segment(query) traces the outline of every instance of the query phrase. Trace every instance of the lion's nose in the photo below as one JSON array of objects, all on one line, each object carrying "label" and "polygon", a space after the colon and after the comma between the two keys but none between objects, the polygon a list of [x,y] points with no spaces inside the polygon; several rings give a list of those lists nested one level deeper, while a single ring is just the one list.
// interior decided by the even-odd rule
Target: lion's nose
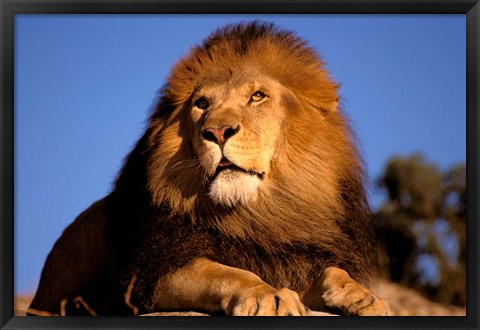
[{"label": "lion's nose", "polygon": [[236,134],[239,130],[240,129],[240,125],[236,126],[235,128],[230,125],[225,125],[218,128],[212,128],[210,127],[203,130],[202,131],[202,135],[204,139],[214,142],[221,146],[223,146],[229,138]]}]

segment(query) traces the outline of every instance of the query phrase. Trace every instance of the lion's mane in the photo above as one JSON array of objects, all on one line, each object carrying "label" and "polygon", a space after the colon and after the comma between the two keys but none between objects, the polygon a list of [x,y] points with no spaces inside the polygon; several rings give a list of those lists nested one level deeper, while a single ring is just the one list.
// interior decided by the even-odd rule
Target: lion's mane
[{"label": "lion's mane", "polygon": [[[127,159],[108,201],[109,218],[108,233],[125,260],[125,279],[129,279],[133,272],[140,274],[135,294],[147,311],[152,289],[159,277],[185,264],[194,257],[207,257],[227,265],[253,271],[272,286],[301,290],[327,266],[336,265],[346,270],[354,279],[367,286],[374,263],[373,230],[364,189],[364,175],[361,161],[345,116],[338,108],[338,85],[333,82],[318,54],[301,39],[290,32],[280,31],[271,24],[256,22],[230,26],[217,30],[200,45],[196,46],[174,66],[151,116],[145,133]],[[204,174],[196,162],[184,109],[191,103],[191,95],[205,79],[213,79],[253,66],[277,80],[295,94],[301,104],[284,104],[289,110],[283,129],[282,142],[271,165],[270,180],[254,202],[229,208],[214,204],[208,197]]]}]

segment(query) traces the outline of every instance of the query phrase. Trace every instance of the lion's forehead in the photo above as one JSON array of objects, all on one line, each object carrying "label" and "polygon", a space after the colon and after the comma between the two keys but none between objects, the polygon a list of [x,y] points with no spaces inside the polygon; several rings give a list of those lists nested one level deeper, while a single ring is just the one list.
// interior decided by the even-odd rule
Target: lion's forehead
[{"label": "lion's forehead", "polygon": [[260,67],[250,68],[241,66],[243,67],[229,67],[222,69],[213,70],[203,77],[196,88],[197,93],[213,91],[228,93],[239,93],[249,91],[253,91],[260,88],[272,88],[280,84],[273,76],[268,74]]}]

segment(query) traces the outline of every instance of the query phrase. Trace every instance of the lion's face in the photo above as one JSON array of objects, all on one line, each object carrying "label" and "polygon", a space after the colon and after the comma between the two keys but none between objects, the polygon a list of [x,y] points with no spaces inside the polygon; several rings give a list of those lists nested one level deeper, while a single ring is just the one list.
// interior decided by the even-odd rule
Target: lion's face
[{"label": "lion's face", "polygon": [[[259,214],[264,208],[272,213],[272,208],[265,205],[296,203],[295,215],[314,207],[319,209],[308,214],[322,214],[327,218],[338,203],[337,199],[342,168],[356,168],[355,150],[349,141],[348,128],[338,110],[338,86],[332,81],[317,54],[291,33],[276,33],[273,27],[249,25],[229,28],[213,33],[203,44],[195,47],[174,66],[149,124],[148,135],[147,187],[155,205],[167,205],[177,214],[188,214],[193,217],[215,216],[226,207],[229,214],[248,212]],[[275,214],[277,220],[285,214]]]},{"label": "lion's face", "polygon": [[255,199],[264,181],[268,179],[271,166],[281,135],[282,123],[286,115],[282,96],[289,92],[276,80],[258,72],[249,70],[236,75],[232,73],[228,78],[221,79],[207,77],[193,95],[190,110],[193,127],[191,136],[193,148],[208,178],[208,195],[215,203],[230,206],[246,203]]}]

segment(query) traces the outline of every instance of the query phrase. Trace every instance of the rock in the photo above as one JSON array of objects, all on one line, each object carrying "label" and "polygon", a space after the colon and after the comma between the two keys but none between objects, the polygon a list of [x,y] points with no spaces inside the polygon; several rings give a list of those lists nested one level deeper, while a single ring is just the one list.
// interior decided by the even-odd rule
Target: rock
[{"label": "rock", "polygon": [[381,281],[378,288],[377,292],[380,297],[387,301],[392,316],[466,316],[466,309],[462,307],[451,305],[437,303],[429,300],[421,295],[416,291],[392,282],[385,281]]},{"label": "rock", "polygon": [[140,315],[141,316],[209,316],[208,314],[190,311],[185,311],[187,312],[158,312]]},{"label": "rock", "polygon": [[[185,311],[187,312],[158,312],[141,315],[139,316],[209,316],[208,314],[190,311]],[[317,311],[310,311],[308,316],[338,316],[338,315]]]},{"label": "rock", "polygon": [[[414,290],[405,287],[398,284],[387,281],[381,281],[377,291],[378,296],[387,301],[392,316],[466,316],[466,309],[462,307],[433,302],[424,297]],[[33,297],[33,295],[15,296],[15,316],[25,316],[25,311]],[[177,311],[175,312],[160,312],[145,314],[141,316],[209,316],[208,314],[190,311]],[[339,316],[337,315],[319,311],[311,311],[309,316]]]}]

